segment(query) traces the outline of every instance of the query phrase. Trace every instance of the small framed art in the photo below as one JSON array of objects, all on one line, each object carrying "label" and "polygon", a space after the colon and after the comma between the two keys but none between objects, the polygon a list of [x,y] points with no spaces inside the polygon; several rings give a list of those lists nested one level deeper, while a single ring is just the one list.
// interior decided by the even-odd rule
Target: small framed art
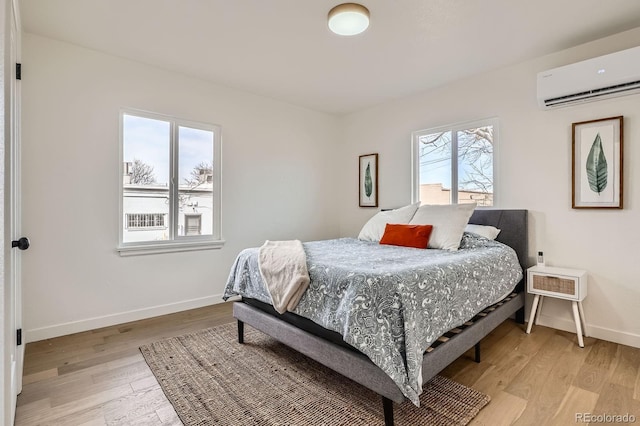
[{"label": "small framed art", "polygon": [[378,153],[359,156],[359,207],[378,207]]},{"label": "small framed art", "polygon": [[572,208],[576,209],[587,208],[608,208],[623,209],[623,116],[580,122],[572,124]]}]

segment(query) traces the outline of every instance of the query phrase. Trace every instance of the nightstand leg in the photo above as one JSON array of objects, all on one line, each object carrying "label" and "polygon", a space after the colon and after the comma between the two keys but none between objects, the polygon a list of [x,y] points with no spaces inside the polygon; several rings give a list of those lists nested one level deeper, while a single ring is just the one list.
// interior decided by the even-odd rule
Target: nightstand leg
[{"label": "nightstand leg", "polygon": [[538,325],[540,315],[541,315],[542,306],[544,298],[544,296],[540,295],[540,297],[537,309],[534,323],[536,324],[534,325]]},{"label": "nightstand leg", "polygon": [[586,318],[584,314],[583,306],[581,301],[578,301],[578,308],[580,316],[581,322],[582,320],[583,332],[585,337],[588,337],[586,326]]},{"label": "nightstand leg", "polygon": [[584,345],[581,326],[581,321],[580,314],[578,308],[578,302],[574,301],[573,300],[572,305],[574,319],[576,326],[578,341],[580,347],[584,347]]},{"label": "nightstand leg", "polygon": [[535,317],[538,304],[539,303],[540,295],[536,294],[534,298],[529,320],[526,332],[528,334],[530,334],[532,326],[534,322]]}]

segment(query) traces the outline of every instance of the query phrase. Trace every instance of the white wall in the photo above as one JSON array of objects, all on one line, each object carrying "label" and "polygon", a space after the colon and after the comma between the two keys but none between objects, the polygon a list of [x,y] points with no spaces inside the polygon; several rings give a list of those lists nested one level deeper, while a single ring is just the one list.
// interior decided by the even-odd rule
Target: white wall
[{"label": "white wall", "polygon": [[[640,178],[639,174],[640,94],[550,111],[539,110],[536,100],[536,75],[539,71],[636,46],[640,36],[640,27],[596,42],[461,81],[441,88],[391,102],[347,116],[344,120],[345,148],[342,155],[342,181],[350,184],[341,186],[340,226],[342,236],[356,236],[362,224],[376,211],[357,207],[357,156],[363,154],[379,152],[379,194],[381,207],[397,207],[410,202],[411,163],[410,136],[412,131],[448,124],[498,116],[500,121],[500,135],[496,203],[497,208],[522,208],[530,210],[530,262],[536,250],[543,250],[548,265],[586,269],[589,273],[589,294],[584,303],[587,327],[592,336],[640,347]],[[571,123],[620,115],[624,116],[624,210],[575,210],[571,208]],[[575,331],[568,302],[545,300],[540,323]]]},{"label": "white wall", "polygon": [[[232,263],[240,249],[262,244],[265,239],[319,239],[336,237],[339,232],[338,217],[335,213],[337,181],[335,158],[340,126],[336,117],[216,85],[42,37],[26,34],[23,43],[23,164],[24,228],[33,246],[23,255],[24,317],[26,338],[30,341],[218,302]],[[220,250],[121,257],[115,251],[118,241],[118,187],[123,180],[119,173],[118,113],[121,107],[140,109],[200,122],[209,122],[222,126],[222,236],[228,243]]]}]

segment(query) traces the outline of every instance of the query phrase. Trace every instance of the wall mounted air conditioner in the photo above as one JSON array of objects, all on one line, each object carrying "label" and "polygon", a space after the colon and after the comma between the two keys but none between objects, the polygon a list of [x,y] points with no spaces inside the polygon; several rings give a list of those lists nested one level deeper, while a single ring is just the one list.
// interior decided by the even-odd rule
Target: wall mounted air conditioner
[{"label": "wall mounted air conditioner", "polygon": [[537,76],[537,95],[539,106],[544,109],[554,108],[636,93],[640,93],[640,46],[633,48],[541,72]]}]

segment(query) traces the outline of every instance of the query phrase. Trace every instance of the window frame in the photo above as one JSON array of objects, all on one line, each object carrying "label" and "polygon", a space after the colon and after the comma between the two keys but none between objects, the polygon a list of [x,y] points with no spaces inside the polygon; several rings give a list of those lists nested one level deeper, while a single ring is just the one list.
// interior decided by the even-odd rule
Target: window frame
[{"label": "window frame", "polygon": [[[221,129],[219,125],[186,120],[163,114],[127,108],[122,108],[119,113],[119,231],[119,239],[117,250],[121,256],[125,256],[222,248],[225,242],[221,235],[221,146],[222,140]],[[169,122],[170,139],[169,216],[166,225],[169,230],[169,239],[153,241],[124,242],[125,219],[124,204],[124,186],[123,182],[124,168],[124,119],[125,115]],[[178,200],[179,188],[178,174],[179,168],[179,147],[180,143],[179,132],[180,127],[184,127],[213,132],[213,149],[212,222],[212,235],[178,235],[179,204]]]},{"label": "window frame", "polygon": [[452,132],[451,171],[451,197],[450,204],[458,204],[458,149],[456,132],[472,128],[493,126],[493,149],[492,166],[493,178],[492,182],[493,186],[493,202],[492,206],[477,206],[477,208],[484,209],[498,208],[498,183],[499,133],[499,121],[498,117],[491,117],[489,118],[455,123],[441,126],[428,128],[412,132],[411,141],[411,176],[412,180],[411,185],[411,199],[413,203],[420,201],[420,137],[435,133],[448,131]]}]

